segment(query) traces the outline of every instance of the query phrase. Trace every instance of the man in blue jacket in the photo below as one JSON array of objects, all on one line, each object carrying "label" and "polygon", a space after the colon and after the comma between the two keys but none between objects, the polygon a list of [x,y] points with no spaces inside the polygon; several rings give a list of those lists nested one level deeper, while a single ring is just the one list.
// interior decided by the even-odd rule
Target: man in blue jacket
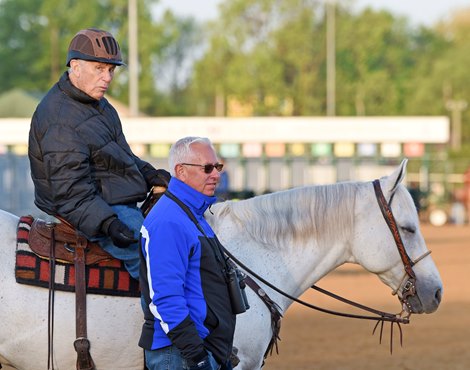
[{"label": "man in blue jacket", "polygon": [[142,237],[140,281],[143,295],[144,323],[139,345],[145,349],[146,365],[150,370],[165,369],[179,370],[183,369],[200,370],[232,369],[229,358],[232,351],[235,317],[232,310],[224,271],[225,267],[220,245],[213,231],[204,218],[205,210],[216,201],[214,194],[223,166],[219,161],[211,143],[207,138],[187,137],[175,142],[169,153],[170,180],[168,191],[154,206],[145,220],[141,230]]}]

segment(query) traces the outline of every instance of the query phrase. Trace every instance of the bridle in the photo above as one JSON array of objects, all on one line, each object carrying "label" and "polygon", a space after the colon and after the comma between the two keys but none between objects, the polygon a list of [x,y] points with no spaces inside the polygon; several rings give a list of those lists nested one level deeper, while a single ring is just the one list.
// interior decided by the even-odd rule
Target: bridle
[{"label": "bridle", "polygon": [[[389,313],[371,308],[345,298],[313,285],[311,288],[340,301],[373,314],[376,316],[366,315],[361,315],[339,312],[319,307],[292,296],[286,293],[261,277],[245,265],[235,257],[224,247],[224,251],[227,255],[232,260],[249,274],[280,294],[289,299],[309,308],[326,313],[338,316],[368,320],[376,320],[377,322],[373,331],[374,334],[379,324],[381,324],[380,335],[381,342],[384,322],[391,322],[391,332],[390,351],[392,351],[393,325],[397,323],[400,333],[400,343],[402,343],[402,332],[400,324],[408,324],[411,313],[411,305],[408,300],[412,297],[416,295],[416,276],[413,270],[413,266],[431,253],[429,250],[413,261],[409,256],[406,251],[398,229],[398,226],[391,210],[390,205],[386,200],[381,189],[380,180],[373,180],[373,186],[378,204],[384,218],[391,232],[404,266],[405,273],[403,278],[397,289],[391,293],[395,296],[401,289],[401,296],[398,297],[404,309],[398,314]],[[248,275],[247,278],[252,279]],[[263,291],[263,295],[267,294]]]},{"label": "bridle", "polygon": [[[431,253],[430,249],[413,261],[409,256],[406,251],[398,229],[398,227],[390,207],[385,198],[381,189],[379,180],[374,180],[373,183],[375,193],[378,204],[384,218],[392,234],[405,269],[405,273],[401,281],[396,290],[391,293],[395,296],[401,289],[401,295],[399,299],[403,306],[403,310],[407,312],[409,317],[411,314],[411,305],[408,300],[412,297],[416,295],[416,276],[413,270],[413,266]],[[393,198],[393,196],[391,196],[390,203]]]}]

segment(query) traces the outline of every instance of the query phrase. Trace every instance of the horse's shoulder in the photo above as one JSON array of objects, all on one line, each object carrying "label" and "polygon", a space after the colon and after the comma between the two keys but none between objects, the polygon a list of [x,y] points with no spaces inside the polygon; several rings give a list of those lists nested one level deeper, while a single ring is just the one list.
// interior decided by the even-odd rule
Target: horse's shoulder
[{"label": "horse's shoulder", "polygon": [[13,214],[6,211],[0,209],[0,225],[6,227],[7,225],[11,227],[12,226],[16,227],[17,226],[19,221],[19,217]]}]

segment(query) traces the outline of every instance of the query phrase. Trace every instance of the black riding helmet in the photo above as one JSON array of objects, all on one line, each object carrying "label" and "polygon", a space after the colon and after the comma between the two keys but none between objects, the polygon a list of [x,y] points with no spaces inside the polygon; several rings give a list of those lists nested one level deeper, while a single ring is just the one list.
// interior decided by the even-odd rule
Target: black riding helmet
[{"label": "black riding helmet", "polygon": [[70,43],[67,55],[66,64],[69,68],[71,59],[79,59],[107,63],[117,65],[126,65],[122,60],[120,48],[118,43],[115,39],[109,32],[102,30],[93,28],[89,28],[78,32],[74,37]]}]

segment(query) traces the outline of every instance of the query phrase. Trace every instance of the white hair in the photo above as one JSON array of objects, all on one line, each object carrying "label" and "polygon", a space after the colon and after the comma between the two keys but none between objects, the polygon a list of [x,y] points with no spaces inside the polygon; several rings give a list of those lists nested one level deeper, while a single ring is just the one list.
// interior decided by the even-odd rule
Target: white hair
[{"label": "white hair", "polygon": [[175,177],[175,167],[177,164],[184,163],[192,159],[193,153],[191,145],[195,143],[199,143],[207,145],[213,147],[211,141],[205,137],[201,137],[189,136],[180,139],[171,146],[169,153],[168,164],[169,162],[169,170],[171,175]]}]

